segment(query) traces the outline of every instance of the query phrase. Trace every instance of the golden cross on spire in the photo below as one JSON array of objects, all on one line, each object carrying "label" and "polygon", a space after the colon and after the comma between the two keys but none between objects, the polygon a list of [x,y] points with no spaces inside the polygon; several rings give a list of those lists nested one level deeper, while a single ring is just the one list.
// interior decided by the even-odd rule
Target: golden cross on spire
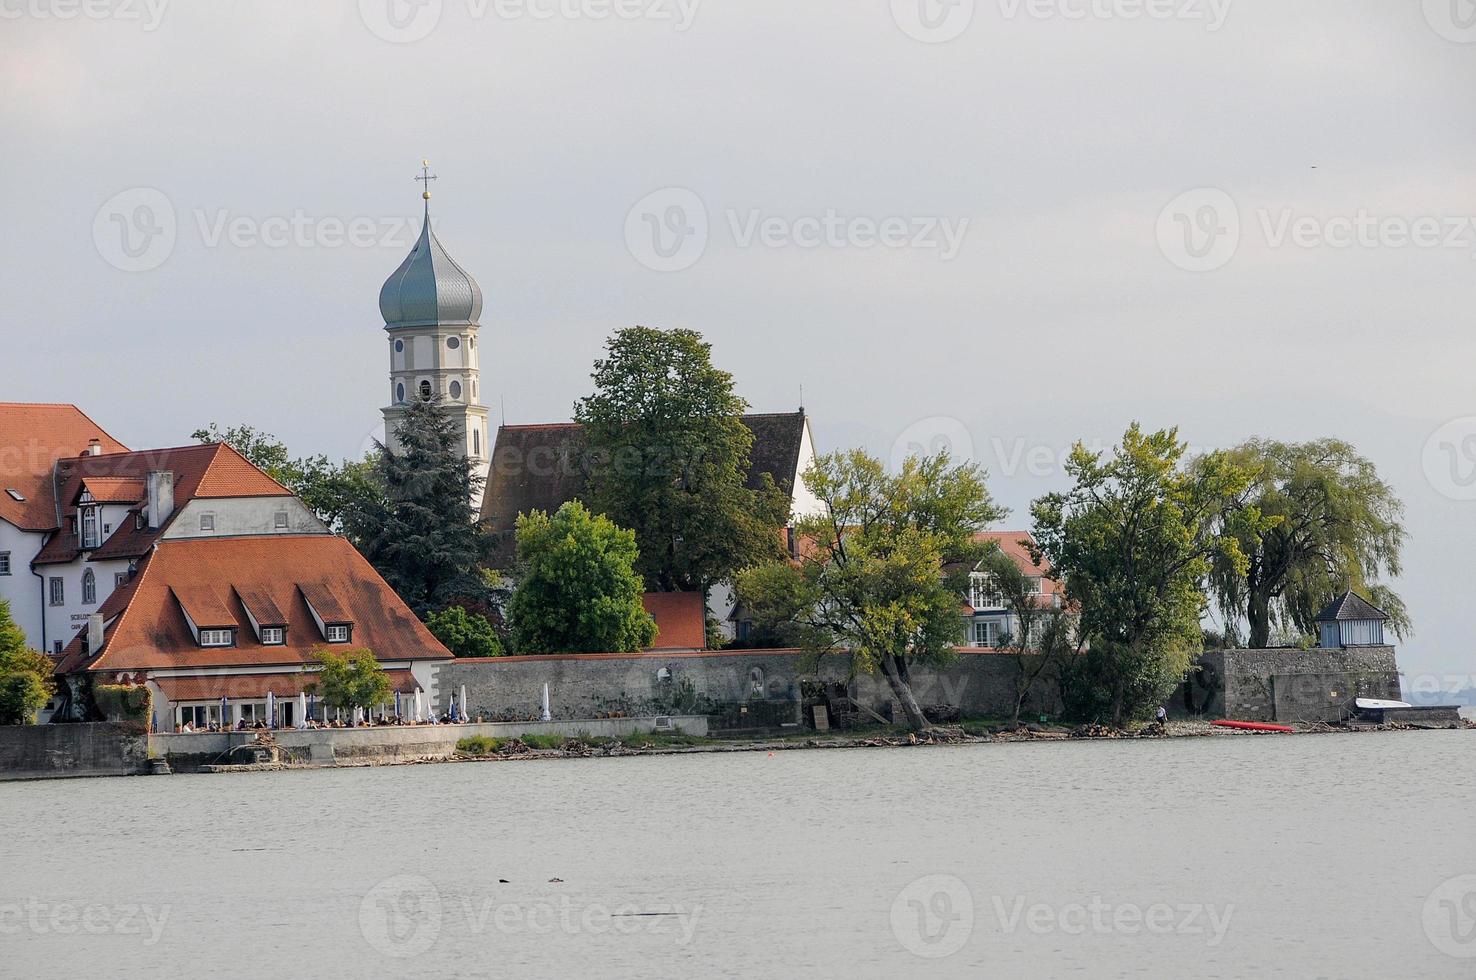
[{"label": "golden cross on spire", "polygon": [[438,176],[429,174],[428,159],[422,159],[422,175],[414,178],[418,182],[422,182],[424,188],[422,198],[426,201],[430,200],[429,182],[438,179]]}]

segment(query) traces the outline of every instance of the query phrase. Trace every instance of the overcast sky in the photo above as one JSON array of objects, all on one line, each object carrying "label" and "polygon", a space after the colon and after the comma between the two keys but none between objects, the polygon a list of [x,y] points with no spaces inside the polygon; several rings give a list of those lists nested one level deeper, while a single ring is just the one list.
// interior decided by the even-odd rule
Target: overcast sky
[{"label": "overcast sky", "polygon": [[294,452],[359,456],[390,393],[377,292],[418,231],[418,161],[430,157],[440,240],[484,288],[482,400],[510,422],[566,420],[610,331],[635,323],[702,330],[756,411],[793,410],[803,392],[822,450],[860,444],[882,454],[946,442],[989,468],[992,488],[1023,527],[1030,499],[1062,484],[1058,459],[1076,438],[1110,446],[1130,420],[1177,426],[1195,447],[1227,446],[1248,436],[1348,438],[1372,458],[1408,504],[1405,592],[1418,633],[1400,656],[1407,675],[1476,671],[1471,574],[1476,545],[1476,7],[1468,0],[838,0],[371,0],[208,3],[172,0],[0,0],[0,199],[7,231],[0,243],[0,398],[75,402],[132,447],[180,444],[197,425],[247,422],[280,435]]}]

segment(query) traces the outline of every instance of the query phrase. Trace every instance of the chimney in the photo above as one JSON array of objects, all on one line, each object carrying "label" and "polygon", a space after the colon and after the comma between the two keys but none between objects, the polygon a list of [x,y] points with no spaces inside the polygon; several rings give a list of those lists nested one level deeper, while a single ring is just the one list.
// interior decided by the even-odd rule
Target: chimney
[{"label": "chimney", "polygon": [[158,530],[171,515],[174,509],[174,474],[170,471],[153,471],[148,474],[147,483],[147,513],[148,525],[151,530]]},{"label": "chimney", "polygon": [[104,642],[104,619],[101,613],[93,613],[88,617],[87,638],[87,649],[90,654],[95,654],[101,650]]},{"label": "chimney", "polygon": [[98,438],[92,438],[89,442],[87,450],[87,454],[91,456],[98,456],[102,454],[102,447]]}]

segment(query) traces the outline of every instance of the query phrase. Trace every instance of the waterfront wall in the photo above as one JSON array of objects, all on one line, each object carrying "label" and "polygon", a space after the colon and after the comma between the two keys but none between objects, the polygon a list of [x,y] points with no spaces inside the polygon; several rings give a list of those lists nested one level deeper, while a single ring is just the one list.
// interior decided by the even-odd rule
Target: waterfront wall
[{"label": "waterfront wall", "polygon": [[[685,653],[558,655],[453,661],[438,667],[439,709],[446,710],[446,698],[466,688],[470,714],[494,718],[534,718],[541,712],[544,684],[548,685],[551,716],[556,719],[589,718],[612,713],[636,714],[671,709],[688,692],[719,704],[793,701],[798,722],[802,680],[817,680],[845,684],[851,697],[872,710],[884,713],[892,698],[884,677],[865,675],[853,677],[850,655],[828,655],[816,667],[813,658],[797,650],[752,650]],[[920,705],[955,707],[970,717],[1008,718],[1012,712],[1019,668],[1014,656],[962,651],[952,664],[939,671],[914,666],[910,679]],[[1032,695],[1029,712],[1055,714],[1059,709],[1052,686],[1042,683]]]},{"label": "waterfront wall", "polygon": [[146,735],[129,726],[110,723],[0,726],[0,780],[136,774],[146,770],[148,763],[148,743]]},{"label": "waterfront wall", "polygon": [[1376,647],[1207,651],[1199,660],[1200,672],[1181,688],[1174,702],[1174,714],[1181,716],[1223,717],[1239,720],[1289,722],[1334,721],[1346,718],[1352,710],[1354,698],[1399,699],[1400,685],[1395,649],[1391,646]]},{"label": "waterfront wall", "polygon": [[[281,761],[302,765],[377,764],[401,761],[436,760],[452,757],[459,740],[477,735],[505,739],[524,735],[618,737],[652,733],[656,726],[656,718],[627,718],[573,721],[370,727],[354,729],[275,730],[271,733],[281,752]],[[217,733],[155,734],[149,743],[156,756],[167,758],[173,771],[193,771],[205,766],[252,762],[251,755],[238,749],[255,741],[256,731]],[[709,732],[706,717],[671,717],[672,726],[681,733],[703,737]]]}]

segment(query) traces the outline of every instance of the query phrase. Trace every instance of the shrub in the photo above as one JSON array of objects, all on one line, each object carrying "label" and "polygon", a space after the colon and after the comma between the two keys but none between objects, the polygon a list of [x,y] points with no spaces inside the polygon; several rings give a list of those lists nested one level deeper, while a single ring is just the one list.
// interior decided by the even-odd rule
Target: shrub
[{"label": "shrub", "polygon": [[482,735],[461,738],[456,745],[456,751],[472,755],[486,755],[495,754],[502,745],[502,740],[493,737]]},{"label": "shrub", "polygon": [[486,617],[472,613],[459,606],[453,606],[431,615],[426,619],[426,624],[432,634],[457,658],[490,658],[504,655],[504,651],[496,630]]},{"label": "shrub", "polygon": [[40,676],[33,671],[0,673],[0,725],[17,725],[33,723],[38,710],[48,702],[50,692]]},{"label": "shrub", "polygon": [[106,720],[146,725],[152,714],[152,696],[147,687],[139,685],[99,685],[93,687],[93,699],[99,713]]}]

